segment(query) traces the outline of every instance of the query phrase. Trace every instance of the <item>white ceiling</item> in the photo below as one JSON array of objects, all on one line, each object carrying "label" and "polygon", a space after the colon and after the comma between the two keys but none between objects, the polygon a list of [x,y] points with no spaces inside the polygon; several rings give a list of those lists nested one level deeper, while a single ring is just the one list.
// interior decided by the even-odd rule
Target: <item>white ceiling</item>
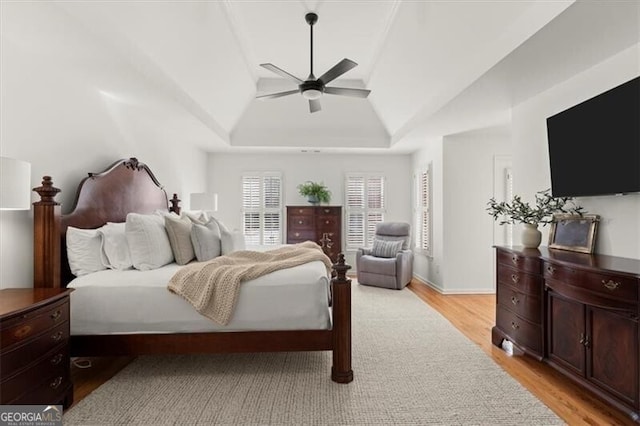
[{"label": "white ceiling", "polygon": [[[528,87],[540,90],[569,77],[554,71],[553,64],[564,61],[577,65],[563,68],[573,73],[621,50],[633,39],[638,43],[640,2],[541,1],[229,1],[115,2],[90,1],[58,3],[61,7],[123,58],[209,130],[211,137],[205,148],[211,151],[223,150],[306,149],[410,152],[436,128],[446,131],[464,131],[474,120],[455,129],[450,123],[456,102],[478,107],[478,96],[492,96],[489,92],[478,89],[478,84],[489,79],[504,90],[497,97],[504,100],[493,111],[484,111],[487,125],[504,120],[504,105],[532,94]],[[323,110],[311,115],[305,100],[298,94],[266,101],[255,100],[256,94],[297,88],[294,84],[258,66],[268,61],[303,79],[309,74],[309,29],[303,15],[314,10],[320,17],[314,29],[314,72],[317,77],[345,57],[360,64],[330,85],[368,88],[373,91],[367,100],[325,95],[322,100]],[[519,70],[531,76],[531,82],[515,85],[510,70]],[[449,110],[447,126],[441,125],[443,111]],[[547,60],[534,57],[545,51]],[[577,61],[566,52],[577,54]]]}]

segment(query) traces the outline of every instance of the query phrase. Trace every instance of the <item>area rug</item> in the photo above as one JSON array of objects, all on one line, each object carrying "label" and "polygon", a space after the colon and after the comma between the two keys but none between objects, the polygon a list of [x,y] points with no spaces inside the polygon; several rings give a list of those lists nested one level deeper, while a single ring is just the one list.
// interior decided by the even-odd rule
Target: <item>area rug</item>
[{"label": "area rug", "polygon": [[331,354],[326,352],[160,356],[140,357],[66,413],[63,419],[65,425],[340,425],[550,425],[563,423],[549,409],[506,373],[443,317],[407,290],[396,291],[353,284],[353,359],[354,381],[350,384],[336,384],[330,380]]}]

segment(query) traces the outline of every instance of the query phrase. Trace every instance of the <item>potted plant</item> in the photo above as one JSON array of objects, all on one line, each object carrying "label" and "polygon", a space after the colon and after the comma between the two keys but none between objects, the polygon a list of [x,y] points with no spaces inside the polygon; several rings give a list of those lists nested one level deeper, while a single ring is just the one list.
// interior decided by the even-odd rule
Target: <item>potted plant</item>
[{"label": "potted plant", "polygon": [[322,202],[326,203],[330,202],[331,197],[331,193],[328,189],[322,182],[320,183],[309,181],[304,183],[297,186],[298,190],[301,196],[306,196],[310,204],[317,204]]},{"label": "potted plant", "polygon": [[524,227],[522,235],[522,243],[524,247],[530,248],[534,248],[538,247],[541,241],[541,232],[537,229],[540,224],[544,226],[552,222],[554,214],[561,213],[565,213],[581,215],[584,213],[583,208],[575,203],[571,197],[553,197],[549,189],[536,193],[535,198],[535,206],[531,206],[528,202],[523,202],[520,196],[516,195],[511,202],[497,202],[495,198],[491,198],[486,209],[495,220],[500,220],[500,224],[511,224],[522,223]]}]

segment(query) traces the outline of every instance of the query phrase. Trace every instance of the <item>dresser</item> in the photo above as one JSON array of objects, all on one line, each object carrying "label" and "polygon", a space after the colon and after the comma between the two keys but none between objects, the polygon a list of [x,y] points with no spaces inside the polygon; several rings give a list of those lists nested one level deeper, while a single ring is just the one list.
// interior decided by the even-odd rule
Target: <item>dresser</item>
[{"label": "dresser", "polygon": [[504,339],[510,340],[518,351],[541,360],[627,414],[637,422],[640,417],[640,349],[639,345],[640,283],[640,260],[548,249],[524,249],[517,247],[496,247],[496,324],[492,331],[492,343],[499,347]]},{"label": "dresser", "polygon": [[310,240],[319,244],[330,259],[335,263],[338,255],[342,250],[342,208],[339,206],[287,206],[287,243],[297,243]]},{"label": "dresser", "polygon": [[62,405],[66,408],[73,403],[73,387],[70,376],[69,328],[69,295],[72,289],[37,288],[39,289],[0,289],[0,405],[5,404],[19,405],[32,404]]}]

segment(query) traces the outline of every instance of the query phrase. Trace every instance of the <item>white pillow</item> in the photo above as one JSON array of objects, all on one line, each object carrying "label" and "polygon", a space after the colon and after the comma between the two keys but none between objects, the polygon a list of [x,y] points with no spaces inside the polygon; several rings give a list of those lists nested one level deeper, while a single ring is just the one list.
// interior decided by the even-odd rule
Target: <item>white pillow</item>
[{"label": "white pillow", "polygon": [[194,223],[202,224],[206,224],[208,222],[209,218],[209,217],[206,212],[202,210],[198,210],[186,211],[183,210],[181,213],[181,217],[187,217]]},{"label": "white pillow", "polygon": [[67,255],[71,272],[78,277],[102,270],[106,269],[102,262],[102,237],[98,229],[81,229],[69,226],[66,233]]},{"label": "white pillow", "polygon": [[236,230],[230,231],[225,227],[220,226],[221,240],[221,251],[222,255],[226,255],[239,250],[245,250],[246,247],[244,235],[242,231]]},{"label": "white pillow", "polygon": [[117,270],[125,270],[133,268],[133,264],[131,258],[125,232],[126,223],[112,223],[110,222],[99,229],[99,233],[102,234],[103,244],[103,263],[107,268]]},{"label": "white pillow", "polygon": [[174,257],[164,225],[164,217],[159,215],[145,215],[134,213],[129,213],[126,218],[125,233],[133,266],[139,270],[149,270],[156,269],[174,261]]}]

